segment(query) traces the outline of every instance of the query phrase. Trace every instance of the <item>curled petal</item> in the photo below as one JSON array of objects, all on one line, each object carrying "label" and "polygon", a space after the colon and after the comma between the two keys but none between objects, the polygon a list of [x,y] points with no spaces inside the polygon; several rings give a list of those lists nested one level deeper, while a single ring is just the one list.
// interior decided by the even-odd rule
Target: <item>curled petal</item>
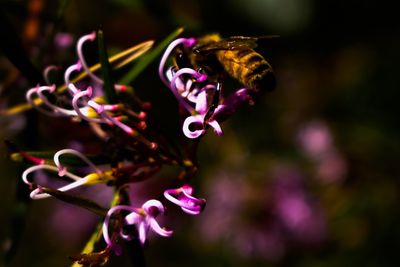
[{"label": "curled petal", "polygon": [[191,89],[193,84],[193,80],[191,79],[187,79],[186,83],[182,86],[184,86],[182,93],[181,92],[182,97],[188,98],[188,96],[191,92],[192,91]]},{"label": "curled petal", "polygon": [[[89,180],[85,177],[81,177],[76,175],[69,172],[65,172],[65,175],[75,181],[71,183],[57,189],[58,190],[64,192],[81,186],[86,184]],[[25,170],[22,175],[22,180],[27,184],[31,186],[32,186],[32,182],[28,181],[28,176],[29,174],[38,170],[47,170],[55,172],[59,171],[58,167],[52,165],[42,164],[43,165],[39,165],[33,166]],[[31,199],[41,199],[50,197],[50,195],[46,193],[43,193],[40,187],[38,187],[38,188],[32,191],[30,195]]]},{"label": "curled petal", "polygon": [[150,218],[149,221],[151,229],[158,234],[165,237],[170,237],[173,233],[173,231],[171,230],[167,230],[163,228],[160,227],[158,223],[154,218]]},{"label": "curled petal", "polygon": [[199,115],[192,115],[194,116],[189,116],[189,117],[185,119],[182,129],[183,129],[183,133],[184,133],[186,137],[193,139],[197,138],[203,134],[205,133],[205,129],[191,130],[190,129],[190,125],[192,124],[196,124],[201,126],[202,128],[204,117],[205,116]]},{"label": "curled petal", "polygon": [[[153,199],[145,202],[142,207],[144,210],[146,214],[150,214],[154,217],[155,217],[160,213],[164,213],[164,207],[160,201]],[[158,210],[156,215],[154,215],[154,209]]]},{"label": "curled petal", "polygon": [[[158,214],[164,212],[164,207],[160,201],[156,200],[149,200],[143,204],[141,208],[136,208],[129,206],[119,205],[112,208],[108,212],[103,225],[103,235],[105,240],[109,247],[114,247],[114,244],[111,239],[108,230],[110,218],[113,213],[119,210],[126,210],[130,212],[125,218],[125,224],[130,225],[134,225],[138,232],[138,237],[141,244],[144,245],[146,241],[147,235],[150,228],[158,234],[162,236],[168,237],[172,235],[172,231],[165,230],[159,226],[155,218]],[[124,239],[131,239],[131,235],[126,234],[121,231],[119,234]]]},{"label": "curled petal", "polygon": [[224,100],[221,105],[220,105],[216,108],[212,117],[216,120],[220,122],[225,120],[233,114],[241,107],[247,104],[249,104],[253,102],[255,97],[254,93],[252,89],[243,88],[241,89],[236,91],[224,99]]},{"label": "curled petal", "polygon": [[[201,115],[196,115],[190,116],[187,118],[185,120],[182,128],[184,133],[186,137],[193,139],[197,138],[203,134],[205,133],[205,129],[203,128],[204,118],[205,114]],[[210,120],[206,122],[213,128],[215,133],[220,137],[223,133],[222,129],[218,122],[215,120]],[[201,129],[193,130],[193,132],[190,128],[191,124],[195,124],[201,127]]]},{"label": "curled petal", "polygon": [[[203,95],[201,99],[199,99],[201,92],[202,93],[207,95],[205,96],[208,96],[208,91],[213,89],[214,91],[216,87],[214,84],[207,84],[201,88],[199,88],[197,87],[192,89],[189,95],[188,93],[187,99],[192,102],[195,103],[196,103],[196,111],[202,114],[206,112],[201,112],[197,110],[197,105],[206,106],[208,106],[207,98],[205,100]],[[198,101],[201,101],[201,103],[198,103]]]},{"label": "curled petal", "polygon": [[[38,165],[32,166],[25,170],[22,175],[22,179],[26,184],[31,185],[32,183],[28,180],[28,176],[29,174],[38,170],[47,170],[57,172],[59,171],[57,167],[55,166],[50,165],[46,164],[41,164],[43,165]],[[69,172],[66,172],[65,175],[70,178],[74,180],[78,180],[82,179],[82,177],[75,175]]]},{"label": "curled petal", "polygon": [[[86,184],[87,180],[84,178],[82,178],[64,186],[57,189],[58,190],[62,192],[65,192],[78,187],[82,186],[82,185]],[[43,193],[41,188],[39,186],[38,188],[34,190],[30,193],[30,197],[33,199],[41,199],[50,197],[52,195],[46,194],[48,193]]]},{"label": "curled petal", "polygon": [[36,109],[45,114],[52,117],[57,116],[59,115],[57,114],[52,111],[50,111],[40,107],[36,101],[37,99],[33,99],[33,95],[35,94],[38,95],[38,92],[39,86],[38,86],[28,90],[26,94],[26,99],[29,104]]},{"label": "curled petal", "polygon": [[223,133],[222,129],[218,122],[215,120],[211,120],[207,122],[213,129],[214,127],[214,132],[219,136],[221,136]]},{"label": "curled petal", "polygon": [[134,135],[136,133],[133,129],[116,118],[106,113],[105,110],[107,110],[110,105],[100,105],[93,101],[89,101],[88,104],[88,105],[96,111],[105,121],[115,125],[120,128],[128,134],[130,135]]},{"label": "curled petal", "polygon": [[[62,166],[59,159],[61,155],[67,154],[71,154],[76,156],[83,160],[86,163],[96,171],[96,173],[101,174],[101,170],[99,170],[93,162],[88,159],[85,155],[78,151],[73,149],[63,149],[55,153],[55,154],[53,159],[57,167],[59,168],[59,176],[63,176],[65,174],[66,168]],[[63,173],[60,174],[60,171],[61,172]]]},{"label": "curled petal", "polygon": [[92,32],[92,33],[85,35],[80,38],[77,43],[77,54],[81,63],[83,68],[88,75],[89,76],[96,82],[102,84],[102,80],[96,76],[93,72],[91,72],[87,64],[83,54],[83,44],[87,42],[88,41],[94,41],[96,38],[96,32]]},{"label": "curled petal", "polygon": [[171,53],[175,48],[177,46],[180,44],[182,44],[186,47],[191,47],[196,44],[196,39],[194,38],[178,38],[170,43],[170,44],[165,51],[160,62],[159,69],[159,75],[161,79],[166,86],[169,86],[169,82],[168,81],[164,75],[164,70],[165,64],[167,60]]},{"label": "curled petal", "polygon": [[196,82],[204,82],[207,78],[208,76],[205,74],[199,72],[191,68],[183,68],[181,69],[180,69],[176,72],[171,81],[171,84],[174,84],[175,81],[173,80],[180,78],[180,76],[185,75],[191,75],[195,80],[196,78]]},{"label": "curled petal", "polygon": [[[182,83],[181,75],[191,75],[197,82],[201,82],[204,81],[204,76],[206,79],[207,75],[203,74],[200,73],[190,68],[183,68],[178,71],[175,74],[172,78],[169,85],[168,86],[179,102],[189,113],[192,113],[193,109],[190,105],[186,102],[181,94],[184,92],[188,93],[186,92],[191,88],[187,89],[185,85],[183,85],[183,89],[181,88],[176,87],[179,86],[179,82]],[[190,85],[191,87],[191,82]]]},{"label": "curled petal", "polygon": [[[92,78],[92,80],[101,85],[105,84],[104,83],[102,79],[101,79],[92,72],[88,66],[84,57],[83,52],[83,44],[87,42],[88,41],[94,41],[96,38],[96,31],[91,33],[83,36],[78,40],[77,45],[77,52],[79,59],[80,63],[81,63],[84,70],[86,72],[88,76]],[[120,90],[118,91],[122,91],[127,88],[126,87],[122,85],[114,85],[115,89]]]},{"label": "curled petal", "polygon": [[144,245],[146,240],[147,233],[149,228],[149,225],[142,221],[142,222],[139,223],[138,228],[139,239],[141,244]]},{"label": "curled petal", "polygon": [[117,244],[113,243],[110,237],[108,229],[109,227],[109,222],[112,215],[114,213],[119,210],[125,210],[132,211],[132,207],[128,206],[120,205],[112,207],[109,211],[108,211],[106,216],[102,227],[103,233],[103,237],[105,241],[107,244],[107,246],[113,249],[116,255],[120,255],[121,253],[121,248]]},{"label": "curled petal", "polygon": [[200,114],[204,114],[207,112],[208,108],[207,96],[207,92],[204,90],[203,90],[198,94],[197,98],[195,110]]},{"label": "curled petal", "polygon": [[183,185],[180,189],[186,193],[187,194],[192,195],[193,193],[193,187],[187,184],[185,185]]},{"label": "curled petal", "polygon": [[[100,123],[104,123],[106,121],[102,120],[104,119],[92,118],[82,112],[86,109],[84,107],[80,108],[78,102],[84,97],[91,97],[92,93],[92,89],[90,86],[85,90],[81,91],[75,94],[72,100],[72,105],[74,109],[80,118],[90,122]],[[87,105],[87,103],[85,100],[84,103],[85,101]]]},{"label": "curled petal", "polygon": [[66,85],[69,85],[71,83],[70,78],[72,72],[77,71],[81,71],[82,67],[82,66],[79,60],[77,63],[72,65],[67,68],[64,74],[64,80]]},{"label": "curled petal", "polygon": [[204,208],[206,203],[205,199],[199,199],[192,196],[193,190],[192,186],[186,185],[185,185],[180,188],[167,190],[164,192],[164,196],[169,200],[175,204],[181,207],[183,211],[189,214],[194,215],[198,215]]},{"label": "curled petal", "polygon": [[53,113],[62,116],[75,116],[77,115],[75,111],[74,110],[70,110],[59,107],[51,103],[43,93],[43,91],[47,91],[51,93],[54,93],[56,89],[56,86],[54,85],[50,86],[42,86],[38,88],[37,93],[39,97],[46,106],[47,106],[55,112]]}]

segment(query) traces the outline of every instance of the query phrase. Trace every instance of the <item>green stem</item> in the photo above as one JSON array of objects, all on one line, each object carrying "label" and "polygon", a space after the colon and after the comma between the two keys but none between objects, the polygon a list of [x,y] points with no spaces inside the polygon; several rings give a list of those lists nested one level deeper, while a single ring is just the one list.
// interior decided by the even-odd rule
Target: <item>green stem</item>
[{"label": "green stem", "polygon": [[110,69],[110,64],[108,59],[108,55],[105,44],[103,31],[98,29],[97,33],[98,45],[101,68],[102,77],[104,82],[104,90],[105,96],[107,103],[112,104],[114,104],[118,102],[117,96],[116,92],[114,88],[114,84],[111,78]]}]

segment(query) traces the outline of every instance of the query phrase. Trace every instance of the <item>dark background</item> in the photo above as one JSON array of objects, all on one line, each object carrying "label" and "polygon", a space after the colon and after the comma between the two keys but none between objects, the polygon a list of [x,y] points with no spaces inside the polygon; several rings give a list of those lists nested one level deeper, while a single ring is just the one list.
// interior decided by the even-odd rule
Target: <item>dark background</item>
[{"label": "dark background", "polygon": [[[148,266],[377,266],[397,266],[400,235],[399,192],[400,126],[398,106],[399,88],[400,36],[397,10],[384,1],[318,1],[314,0],[164,1],[119,0],[115,1],[69,1],[58,21],[57,11],[62,1],[2,1],[1,5],[1,15],[6,17],[12,27],[3,24],[1,43],[8,39],[7,32],[17,34],[35,67],[41,70],[51,63],[65,67],[75,62],[74,43],[82,35],[102,27],[109,51],[116,51],[148,39],[161,40],[179,26],[186,27],[182,36],[190,37],[218,31],[223,36],[241,35],[248,36],[280,35],[279,39],[261,45],[257,48],[274,67],[278,83],[275,91],[264,95],[254,106],[243,108],[223,124],[224,136],[219,138],[210,132],[201,144],[199,154],[200,172],[196,177],[197,194],[208,199],[206,210],[198,218],[171,211],[164,222],[175,231],[170,239],[150,235],[150,246],[144,250]],[[68,266],[70,262],[67,256],[79,253],[98,219],[87,212],[54,199],[33,202],[27,207],[18,205],[16,199],[29,192],[15,193],[23,167],[6,159],[6,148],[1,146],[0,185],[1,218],[0,239],[3,250],[7,249],[15,225],[14,240],[20,240],[19,247],[11,262],[10,266]],[[85,142],[86,135],[66,131],[61,121],[32,112],[11,117],[0,116],[0,138],[12,140],[27,149],[61,149],[72,141]],[[134,85],[143,97],[153,102],[165,129],[172,134],[180,130],[175,123],[174,112],[167,109],[174,99],[158,79],[157,62],[153,63],[137,80]],[[7,58],[4,50],[0,55],[0,108],[24,102],[24,92],[34,85],[23,77]],[[46,39],[55,20],[58,32],[68,33],[74,40],[70,46],[62,47]],[[113,258],[111,266],[130,262],[126,254],[120,258]],[[89,193],[99,200],[106,190],[96,189]]]}]

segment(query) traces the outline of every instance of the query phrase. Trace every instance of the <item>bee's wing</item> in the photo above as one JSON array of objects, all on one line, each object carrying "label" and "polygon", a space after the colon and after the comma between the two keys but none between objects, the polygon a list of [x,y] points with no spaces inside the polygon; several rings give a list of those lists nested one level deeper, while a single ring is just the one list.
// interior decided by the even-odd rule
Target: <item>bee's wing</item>
[{"label": "bee's wing", "polygon": [[194,52],[200,54],[206,54],[217,51],[222,50],[231,50],[252,49],[256,47],[257,47],[257,40],[262,39],[269,39],[277,37],[278,36],[269,36],[253,37],[237,36],[233,36],[225,39],[219,40],[221,41],[206,44],[198,46],[194,48]]},{"label": "bee's wing", "polygon": [[256,40],[250,40],[246,39],[244,40],[234,39],[232,40],[229,38],[217,42],[211,43],[206,44],[195,47],[194,47],[193,51],[196,53],[201,54],[206,54],[222,50],[238,50],[246,48],[253,48],[257,47]]},{"label": "bee's wing", "polygon": [[262,36],[253,37],[243,36],[232,36],[228,38],[224,39],[227,40],[247,40],[256,41],[262,39],[271,39],[278,38],[281,36],[277,35],[266,35]]}]

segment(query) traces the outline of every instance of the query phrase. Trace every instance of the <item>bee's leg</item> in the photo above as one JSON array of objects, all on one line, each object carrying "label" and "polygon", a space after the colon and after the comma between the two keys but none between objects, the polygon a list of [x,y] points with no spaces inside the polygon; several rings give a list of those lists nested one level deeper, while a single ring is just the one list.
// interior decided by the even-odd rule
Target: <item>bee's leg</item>
[{"label": "bee's leg", "polygon": [[213,115],[216,108],[219,105],[220,97],[222,90],[222,84],[221,82],[217,82],[216,88],[214,93],[212,102],[204,118],[203,127],[205,128],[208,121],[212,116]]}]

